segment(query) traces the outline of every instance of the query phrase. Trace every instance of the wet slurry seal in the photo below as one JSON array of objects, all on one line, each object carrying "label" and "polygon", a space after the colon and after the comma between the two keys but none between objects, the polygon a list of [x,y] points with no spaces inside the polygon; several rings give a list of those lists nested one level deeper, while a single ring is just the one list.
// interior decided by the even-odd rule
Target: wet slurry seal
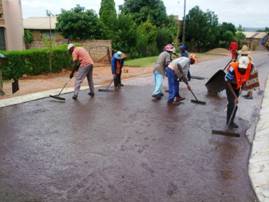
[{"label": "wet slurry seal", "polygon": [[[1,150],[0,157],[0,198],[7,202],[28,200],[46,201],[173,201],[255,201],[255,196],[251,188],[247,175],[247,160],[250,146],[245,138],[231,139],[224,137],[215,138],[211,134],[210,112],[215,106],[211,104],[206,107],[190,104],[191,95],[184,89],[186,100],[179,106],[167,106],[165,97],[158,102],[151,102],[151,86],[126,86],[118,92],[108,94],[98,93],[94,99],[90,99],[86,93],[82,92],[78,101],[73,101],[70,94],[66,96],[66,105],[50,101],[46,99],[2,109],[0,115],[1,138],[0,145]],[[222,116],[214,118],[222,121]],[[226,102],[223,98],[219,102]],[[29,110],[29,116],[25,117]]]},{"label": "wet slurry seal", "polygon": [[[65,94],[66,103],[51,102],[50,98],[8,107],[0,109],[0,201],[11,202],[23,202],[27,201],[46,202],[66,202],[111,201],[134,202],[138,201],[163,202],[194,202],[199,201],[214,202],[218,201],[245,202],[251,202],[256,201],[256,196],[252,189],[248,175],[248,160],[251,144],[244,133],[251,124],[251,120],[258,116],[259,101],[261,97],[256,93],[253,101],[245,100],[240,98],[237,116],[235,121],[241,126],[242,134],[239,138],[233,138],[222,136],[212,136],[211,131],[214,127],[222,126],[225,121],[225,109],[227,101],[224,92],[217,97],[207,97],[204,85],[205,81],[192,79],[191,84],[198,98],[207,102],[205,106],[195,105],[189,101],[193,98],[184,85],[180,86],[182,96],[186,98],[180,105],[167,106],[166,99],[167,94],[157,102],[152,102],[152,80],[147,77],[128,81],[124,81],[126,85],[119,91],[110,93],[97,92],[93,99],[88,96],[86,90],[80,93],[77,101],[72,100],[72,94]],[[193,74],[208,78],[212,75],[220,61],[214,61],[201,64],[192,70]],[[265,66],[260,66],[262,86],[269,71]]]}]

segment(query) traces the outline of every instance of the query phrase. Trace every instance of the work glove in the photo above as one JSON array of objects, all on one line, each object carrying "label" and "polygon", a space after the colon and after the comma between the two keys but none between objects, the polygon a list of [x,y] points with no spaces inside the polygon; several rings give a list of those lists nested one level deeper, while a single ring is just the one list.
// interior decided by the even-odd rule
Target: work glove
[{"label": "work glove", "polygon": [[69,78],[72,79],[74,75],[74,72],[71,72]]}]

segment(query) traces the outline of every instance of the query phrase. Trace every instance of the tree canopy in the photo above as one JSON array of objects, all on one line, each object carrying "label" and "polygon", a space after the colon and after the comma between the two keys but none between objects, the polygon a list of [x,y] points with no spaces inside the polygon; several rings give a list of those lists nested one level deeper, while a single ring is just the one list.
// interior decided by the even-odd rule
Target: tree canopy
[{"label": "tree canopy", "polygon": [[113,30],[114,30],[117,22],[117,15],[115,7],[115,3],[114,0],[102,0],[101,2],[101,6],[99,12],[100,19],[101,21],[104,25],[106,29],[106,32],[110,32],[105,34],[110,38],[113,33],[112,29]]},{"label": "tree canopy", "polygon": [[149,20],[155,25],[159,26],[163,25],[167,22],[167,18],[166,9],[162,0],[124,0],[124,4],[120,7],[121,12],[125,14],[130,14],[133,18],[134,21],[138,24],[140,24]]},{"label": "tree canopy", "polygon": [[62,10],[61,14],[58,15],[57,18],[56,30],[62,34],[65,38],[72,39],[95,39],[102,38],[103,32],[103,28],[96,13],[92,10],[85,10],[85,8],[78,5],[76,7],[70,10]]}]

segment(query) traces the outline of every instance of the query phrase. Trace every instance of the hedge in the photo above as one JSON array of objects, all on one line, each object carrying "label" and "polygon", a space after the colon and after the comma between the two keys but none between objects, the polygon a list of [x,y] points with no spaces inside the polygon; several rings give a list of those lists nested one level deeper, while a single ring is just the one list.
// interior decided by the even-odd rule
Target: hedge
[{"label": "hedge", "polygon": [[[1,51],[7,58],[6,62],[1,66],[2,71],[4,80],[15,79],[20,78],[23,74],[32,75],[36,75],[44,73],[53,72],[60,72],[63,68],[67,68],[71,67],[71,58],[66,48],[67,47],[56,47],[58,48],[47,49],[49,48],[35,49],[31,49],[20,51]],[[50,69],[50,55],[51,57],[51,72]]]}]

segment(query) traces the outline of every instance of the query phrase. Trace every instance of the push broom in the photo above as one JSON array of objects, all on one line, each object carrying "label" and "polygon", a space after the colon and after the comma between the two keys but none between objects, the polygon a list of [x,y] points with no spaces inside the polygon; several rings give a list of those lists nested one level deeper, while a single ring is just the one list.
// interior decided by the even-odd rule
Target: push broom
[{"label": "push broom", "polygon": [[206,102],[198,100],[198,99],[192,90],[193,89],[189,89],[195,99],[192,99],[191,102],[197,104],[206,105]]},{"label": "push broom", "polygon": [[73,78],[70,78],[64,85],[60,91],[57,95],[48,95],[52,98],[53,98],[57,100],[65,101],[65,98],[61,97],[60,96],[63,90],[71,80]]},{"label": "push broom", "polygon": [[233,109],[232,113],[226,126],[224,130],[212,130],[212,134],[219,135],[221,135],[233,137],[240,137],[240,134],[232,131],[229,127],[230,123],[231,125],[232,117],[233,117],[236,110],[236,106],[237,108],[236,104]]},{"label": "push broom", "polygon": [[112,88],[111,90],[110,88],[114,80],[115,79],[112,79],[108,86],[106,88],[102,88],[98,89],[98,91],[103,92],[113,92]]}]

